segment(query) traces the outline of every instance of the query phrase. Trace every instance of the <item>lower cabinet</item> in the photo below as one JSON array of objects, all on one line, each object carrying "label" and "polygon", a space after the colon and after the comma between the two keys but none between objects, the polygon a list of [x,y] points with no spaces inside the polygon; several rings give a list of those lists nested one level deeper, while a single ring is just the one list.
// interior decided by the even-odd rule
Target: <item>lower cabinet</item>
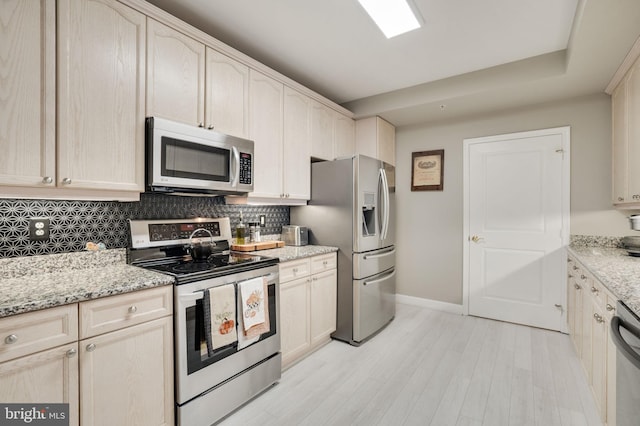
[{"label": "lower cabinet", "polygon": [[330,341],[330,335],[336,328],[337,285],[336,254],[332,253],[283,263],[280,264],[280,313],[282,356],[283,369],[288,367],[298,360]]},{"label": "lower cabinet", "polygon": [[616,299],[596,278],[592,276],[578,260],[570,256],[568,260],[568,324],[569,332],[589,382],[602,422],[610,426],[615,425],[615,389],[616,369],[615,365],[616,349],[610,337],[610,321],[615,312]]},{"label": "lower cabinet", "polygon": [[0,319],[0,401],[22,403],[69,403],[69,425],[174,425],[172,286],[166,286],[12,316]]}]

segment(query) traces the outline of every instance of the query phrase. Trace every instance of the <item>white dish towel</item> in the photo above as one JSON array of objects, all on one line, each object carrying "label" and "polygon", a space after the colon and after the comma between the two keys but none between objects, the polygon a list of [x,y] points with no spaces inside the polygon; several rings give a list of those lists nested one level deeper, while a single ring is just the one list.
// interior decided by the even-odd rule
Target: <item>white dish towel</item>
[{"label": "white dish towel", "polygon": [[246,333],[251,327],[264,323],[266,319],[265,311],[266,312],[265,306],[267,302],[267,296],[265,293],[264,277],[259,277],[239,283],[242,303],[242,315],[244,332]]}]

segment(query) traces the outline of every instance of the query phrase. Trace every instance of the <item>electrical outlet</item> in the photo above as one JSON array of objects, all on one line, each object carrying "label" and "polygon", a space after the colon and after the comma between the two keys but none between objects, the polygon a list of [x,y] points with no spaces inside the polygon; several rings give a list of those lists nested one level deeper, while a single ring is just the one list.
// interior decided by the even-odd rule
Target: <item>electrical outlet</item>
[{"label": "electrical outlet", "polygon": [[50,234],[50,218],[29,218],[29,241],[44,241],[49,240]]},{"label": "electrical outlet", "polygon": [[266,216],[264,215],[260,215],[259,218],[259,222],[261,227],[265,227],[266,225]]}]

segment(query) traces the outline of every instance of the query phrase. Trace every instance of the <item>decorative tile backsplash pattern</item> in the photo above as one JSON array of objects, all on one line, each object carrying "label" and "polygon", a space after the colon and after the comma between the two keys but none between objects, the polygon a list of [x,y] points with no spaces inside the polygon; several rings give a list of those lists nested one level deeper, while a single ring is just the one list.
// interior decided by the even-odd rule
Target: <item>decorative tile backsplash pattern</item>
[{"label": "decorative tile backsplash pattern", "polygon": [[[225,205],[223,197],[186,197],[144,193],[139,202],[112,202],[33,200],[0,199],[0,258],[83,251],[87,242],[104,243],[107,248],[125,248],[129,242],[129,233],[127,219],[177,219],[199,217],[230,217],[232,229],[239,221],[240,211],[242,211],[244,222],[257,222],[260,215],[266,215],[266,225],[261,231],[263,235],[280,234],[282,226],[289,224],[289,206],[249,206]],[[29,241],[29,219],[34,217],[50,217],[50,237],[48,241]]]}]

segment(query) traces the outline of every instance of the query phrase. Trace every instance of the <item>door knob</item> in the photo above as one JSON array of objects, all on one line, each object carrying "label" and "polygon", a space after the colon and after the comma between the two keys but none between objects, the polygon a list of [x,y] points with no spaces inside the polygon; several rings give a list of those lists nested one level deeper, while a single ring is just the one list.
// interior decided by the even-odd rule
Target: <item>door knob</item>
[{"label": "door knob", "polygon": [[470,240],[475,243],[479,243],[484,241],[484,238],[482,237],[476,236],[478,235],[472,235],[474,236],[470,237]]}]

